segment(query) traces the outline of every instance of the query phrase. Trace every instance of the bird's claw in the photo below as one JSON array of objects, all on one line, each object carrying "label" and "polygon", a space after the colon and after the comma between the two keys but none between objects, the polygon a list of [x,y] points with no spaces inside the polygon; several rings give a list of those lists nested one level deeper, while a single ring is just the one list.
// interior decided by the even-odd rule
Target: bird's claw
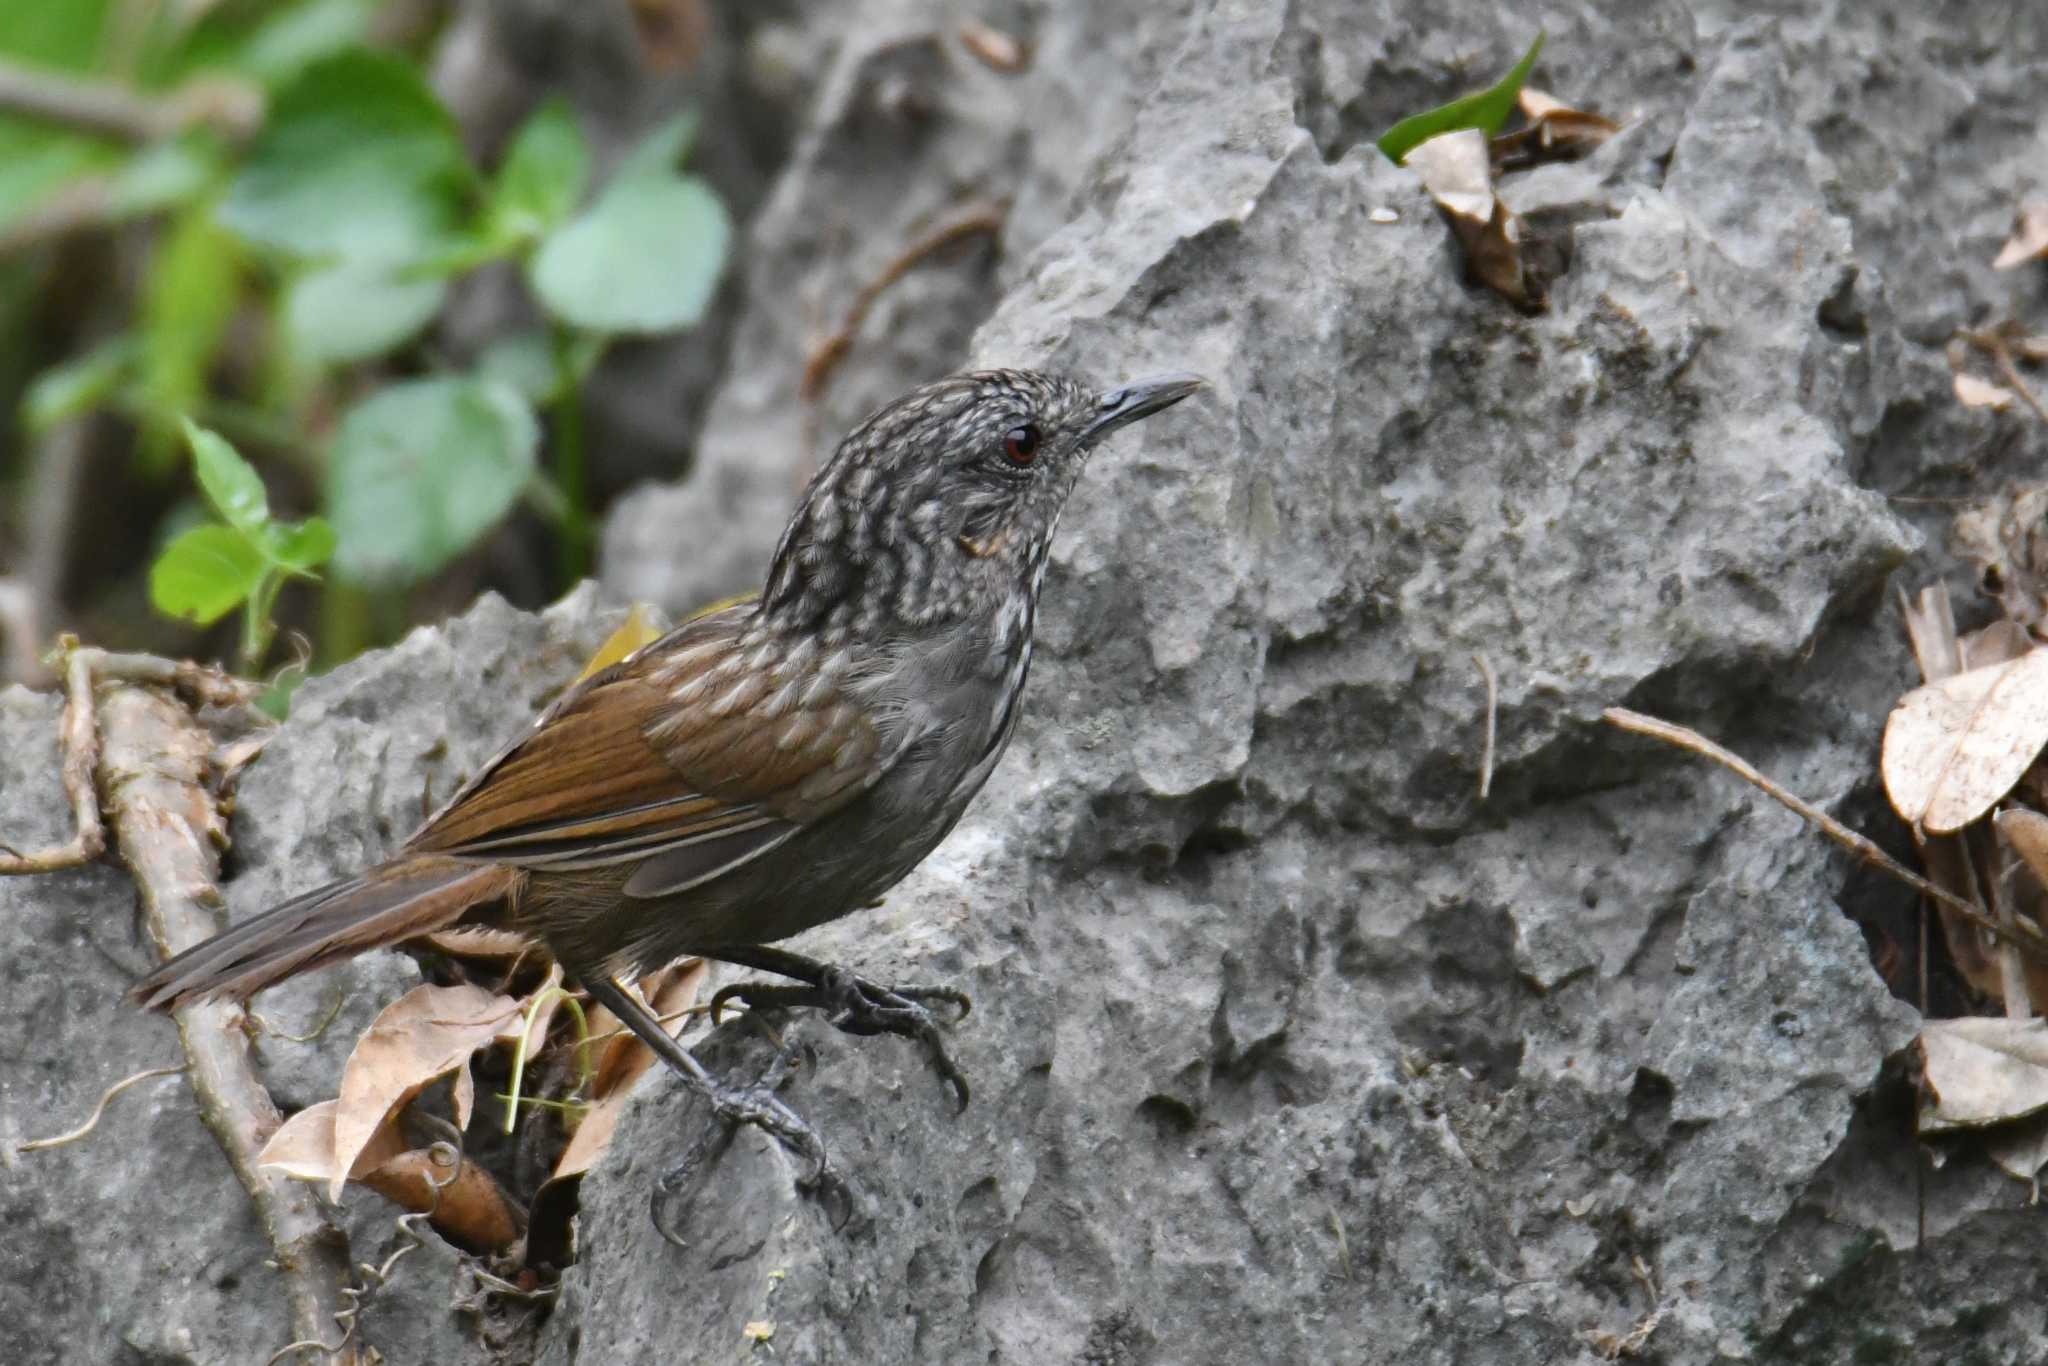
[{"label": "bird's claw", "polygon": [[828,968],[817,985],[789,985],[760,982],[742,982],[726,986],[713,995],[708,1009],[715,1025],[728,1001],[740,1001],[752,1009],[807,1007],[823,1010],[829,1023],[844,1032],[863,1036],[888,1033],[922,1042],[941,1079],[954,1089],[961,1110],[969,1103],[970,1086],[945,1049],[941,1035],[942,1024],[926,1003],[948,1004],[958,1009],[955,1024],[972,1010],[971,997],[954,987],[929,985],[882,986],[841,968]]}]

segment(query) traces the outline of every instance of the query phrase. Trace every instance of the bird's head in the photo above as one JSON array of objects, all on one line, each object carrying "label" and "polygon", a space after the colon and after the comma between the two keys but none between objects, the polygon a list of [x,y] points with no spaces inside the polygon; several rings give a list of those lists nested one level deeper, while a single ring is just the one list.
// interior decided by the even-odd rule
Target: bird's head
[{"label": "bird's head", "polygon": [[969,614],[1016,591],[1035,592],[1059,516],[1094,447],[1112,431],[1176,404],[1204,383],[1195,375],[1171,374],[1100,390],[1064,376],[1024,370],[988,370],[961,374],[918,388],[879,411],[851,433],[815,477],[778,547],[764,597],[764,609],[827,630],[934,624]]}]

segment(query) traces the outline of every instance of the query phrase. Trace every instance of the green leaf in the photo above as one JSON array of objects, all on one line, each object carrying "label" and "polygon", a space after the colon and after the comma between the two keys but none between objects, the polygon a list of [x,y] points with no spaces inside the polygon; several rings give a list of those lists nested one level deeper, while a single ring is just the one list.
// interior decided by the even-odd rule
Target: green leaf
[{"label": "green leaf", "polygon": [[115,174],[110,187],[110,205],[119,217],[134,217],[167,209],[190,201],[208,187],[221,166],[223,153],[217,140],[200,132],[153,144],[135,152]]},{"label": "green leaf", "polygon": [[[147,410],[167,416],[197,409],[206,395],[208,373],[240,297],[240,274],[235,243],[218,230],[204,205],[181,212],[159,245],[153,267],[146,275],[140,327],[142,354],[139,380]],[[157,428],[155,451],[168,452],[169,428]]]},{"label": "green leaf", "polygon": [[272,563],[292,573],[306,575],[332,557],[337,545],[337,533],[328,521],[316,516],[295,524],[272,524],[267,528],[263,551]]},{"label": "green leaf", "polygon": [[701,181],[669,175],[643,174],[618,178],[588,211],[548,237],[529,265],[529,282],[552,315],[574,326],[600,332],[657,333],[688,326],[699,320],[711,299],[724,264],[731,230],[723,205]]},{"label": "green leaf", "polygon": [[455,233],[471,174],[453,121],[408,62],[353,49],[314,63],[280,94],[270,118],[221,208],[222,222],[248,240],[296,255],[391,263],[415,260],[442,248]]},{"label": "green leaf", "polygon": [[543,331],[529,330],[501,336],[490,342],[475,361],[479,377],[504,383],[536,407],[544,406],[556,396],[560,381],[549,336]]},{"label": "green leaf", "polygon": [[126,380],[139,350],[135,337],[124,334],[39,373],[29,385],[20,405],[25,428],[33,435],[42,435],[65,421],[98,408],[110,398]]},{"label": "green leaf", "polygon": [[589,148],[569,106],[560,99],[549,99],[532,114],[513,141],[494,184],[487,212],[490,239],[511,244],[536,238],[559,226],[573,212],[588,183]]},{"label": "green leaf", "polygon": [[249,540],[231,526],[207,525],[190,529],[173,541],[156,560],[150,572],[150,596],[154,607],[168,615],[209,625],[227,614],[254,592],[269,568],[264,558]]},{"label": "green leaf", "polygon": [[1441,134],[1476,127],[1491,137],[1498,133],[1513,110],[1520,91],[1543,46],[1546,35],[1540,31],[1523,59],[1496,86],[1401,120],[1378,139],[1379,149],[1394,162],[1401,162],[1417,145]]},{"label": "green leaf", "polygon": [[269,85],[281,85],[315,61],[363,42],[367,38],[375,0],[307,0],[269,16],[249,37],[236,58],[235,65]]},{"label": "green leaf", "polygon": [[215,512],[246,538],[258,542],[269,524],[267,493],[259,475],[223,437],[186,419],[182,427],[191,449],[197,478]]},{"label": "green leaf", "polygon": [[377,262],[343,261],[296,276],[285,293],[282,314],[287,345],[293,360],[314,365],[345,363],[380,356],[417,335],[439,312],[446,297],[446,281]]},{"label": "green leaf", "polygon": [[684,111],[659,125],[642,139],[621,161],[614,174],[612,184],[643,176],[670,176],[675,172],[694,143],[699,121],[696,111]]},{"label": "green leaf", "polygon": [[524,398],[500,383],[472,378],[443,377],[411,381],[386,388],[351,410],[340,425],[328,462],[326,506],[340,540],[334,567],[346,578],[361,583],[401,587],[433,574],[474,545],[510,511],[535,471],[539,426]]}]

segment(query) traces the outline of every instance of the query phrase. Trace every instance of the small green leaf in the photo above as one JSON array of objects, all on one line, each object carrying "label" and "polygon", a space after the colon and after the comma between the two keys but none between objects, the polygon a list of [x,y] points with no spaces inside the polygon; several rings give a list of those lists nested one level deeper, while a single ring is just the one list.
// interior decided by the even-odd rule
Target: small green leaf
[{"label": "small green leaf", "polygon": [[1514,107],[1522,87],[1544,44],[1546,34],[1540,32],[1522,60],[1495,86],[1401,120],[1378,139],[1379,149],[1394,162],[1401,162],[1417,145],[1441,134],[1469,128],[1480,129],[1490,137],[1498,134]]},{"label": "small green leaf", "polygon": [[613,176],[612,184],[643,176],[672,176],[694,143],[699,123],[696,111],[684,111],[659,125],[642,139],[620,162]]},{"label": "small green leaf", "polygon": [[548,334],[537,329],[500,336],[490,342],[476,360],[476,369],[480,377],[501,382],[520,394],[536,407],[544,406],[557,395],[560,380]]},{"label": "small green leaf", "polygon": [[226,615],[253,593],[269,568],[263,557],[249,539],[230,526],[206,525],[190,529],[173,541],[156,560],[150,572],[150,593],[153,606],[168,615],[208,625]]},{"label": "small green leaf", "polygon": [[328,462],[326,504],[340,541],[334,565],[344,577],[359,583],[400,586],[428,577],[474,545],[510,511],[534,473],[539,426],[524,398],[503,384],[464,376],[416,380],[387,387],[351,410],[340,425]]},{"label": "small green leaf", "polygon": [[182,425],[193,455],[195,472],[211,506],[228,524],[252,542],[261,539],[269,522],[267,495],[260,477],[225,438],[186,419]]},{"label": "small green leaf", "polygon": [[124,334],[39,373],[30,384],[21,401],[21,415],[29,433],[40,436],[64,422],[102,406],[128,378],[139,349],[134,336]]},{"label": "small green leaf", "polygon": [[363,42],[367,38],[376,0],[307,0],[272,14],[255,29],[236,56],[235,65],[273,87],[289,80],[311,63]]},{"label": "small green leaf", "polygon": [[454,122],[409,62],[356,48],[315,62],[279,95],[270,118],[220,209],[221,222],[250,241],[300,256],[387,262],[413,261],[441,249],[457,229],[465,190],[473,179]]},{"label": "small green leaf", "polygon": [[439,312],[446,298],[446,281],[382,263],[344,260],[297,276],[288,287],[283,302],[283,322],[289,353],[295,361],[316,366],[345,363],[378,357],[416,336]]},{"label": "small green leaf", "polygon": [[689,326],[700,319],[713,294],[725,261],[731,228],[722,203],[703,183],[693,178],[646,174],[617,179],[588,211],[548,237],[529,265],[529,281],[552,316],[577,327],[605,333],[658,333]]},{"label": "small green leaf", "polygon": [[559,226],[574,210],[588,184],[589,148],[569,106],[559,98],[546,101],[531,115],[510,146],[493,187],[487,213],[491,240],[513,244],[536,238]]},{"label": "small green leaf", "polygon": [[262,550],[273,564],[295,574],[306,575],[333,556],[337,543],[337,534],[329,522],[317,516],[295,524],[272,524],[267,528]]},{"label": "small green leaf", "polygon": [[132,217],[156,212],[189,202],[209,186],[221,166],[223,153],[218,140],[198,131],[175,139],[153,143],[134,153],[115,174],[109,189],[110,206],[118,217]]}]

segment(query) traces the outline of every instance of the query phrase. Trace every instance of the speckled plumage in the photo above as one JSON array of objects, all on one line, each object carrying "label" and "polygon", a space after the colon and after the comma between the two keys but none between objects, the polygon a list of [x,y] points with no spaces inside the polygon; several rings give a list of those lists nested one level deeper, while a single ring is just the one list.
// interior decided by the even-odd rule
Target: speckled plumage
[{"label": "speckled plumage", "polygon": [[1036,600],[1054,530],[1093,445],[1111,430],[1175,403],[1199,383],[1182,375],[1098,393],[1064,376],[993,369],[940,380],[891,403],[850,434],[813,480],[779,544],[761,597],[697,619],[573,688],[422,827],[393,859],[358,877],[308,894],[178,957],[137,986],[139,998],[162,1009],[205,994],[245,996],[287,976],[425,931],[472,923],[508,924],[541,940],[574,975],[594,983],[694,954],[761,963],[760,947],[869,903],[936,847],[986,780],[1013,732],[1030,662]]}]

